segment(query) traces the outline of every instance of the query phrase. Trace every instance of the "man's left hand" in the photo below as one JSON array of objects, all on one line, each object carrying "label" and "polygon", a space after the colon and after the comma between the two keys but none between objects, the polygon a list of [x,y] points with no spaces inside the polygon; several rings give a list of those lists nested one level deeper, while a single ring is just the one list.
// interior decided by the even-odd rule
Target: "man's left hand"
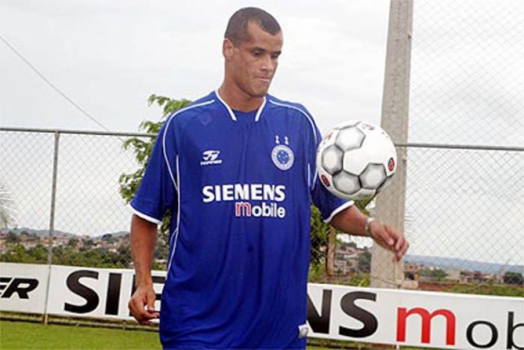
[{"label": "man's left hand", "polygon": [[409,247],[409,243],[405,238],[403,233],[390,226],[385,225],[378,221],[371,222],[369,227],[370,229],[371,236],[377,244],[393,252],[395,256],[394,259],[396,261],[400,261],[408,249]]}]

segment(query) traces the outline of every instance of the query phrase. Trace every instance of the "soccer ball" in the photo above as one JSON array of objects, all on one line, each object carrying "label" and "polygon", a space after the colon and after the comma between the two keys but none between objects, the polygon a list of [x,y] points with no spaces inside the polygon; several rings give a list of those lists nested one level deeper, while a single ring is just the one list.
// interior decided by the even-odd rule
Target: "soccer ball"
[{"label": "soccer ball", "polygon": [[372,123],[360,121],[348,121],[336,126],[325,135],[319,145],[316,158],[318,175],[324,186],[335,195],[344,199],[361,200],[371,199],[381,191],[390,181],[396,170],[397,162],[395,147],[389,135],[380,127]]}]

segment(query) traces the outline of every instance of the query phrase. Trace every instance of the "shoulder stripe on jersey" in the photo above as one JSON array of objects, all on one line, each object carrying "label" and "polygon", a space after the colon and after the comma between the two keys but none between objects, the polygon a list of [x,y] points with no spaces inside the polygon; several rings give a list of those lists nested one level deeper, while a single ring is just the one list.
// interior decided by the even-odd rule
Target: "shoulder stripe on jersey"
[{"label": "shoulder stripe on jersey", "polygon": [[[168,263],[166,279],[168,278],[171,266],[175,253],[177,245],[179,233],[180,224],[181,204],[180,206],[181,198],[181,194],[179,190],[178,194],[177,215],[177,225],[174,231],[172,232],[170,246],[171,252]],[[180,179],[179,160],[178,154],[176,157],[177,181],[179,183]]]},{"label": "shoulder stripe on jersey", "polygon": [[[315,146],[318,142],[316,128],[315,124],[312,118],[308,113],[301,109],[295,106],[270,100],[269,101],[269,102],[275,105],[279,106],[293,109],[298,111],[306,117],[309,122],[314,136],[315,144]],[[314,188],[316,183],[317,173],[318,172],[315,172],[312,184],[312,188]]]},{"label": "shoulder stripe on jersey", "polygon": [[318,140],[317,141],[317,136],[315,124],[312,118],[308,113],[301,109],[295,106],[278,102],[270,100],[269,101],[269,102],[275,105],[279,106],[293,109],[298,111],[306,117],[309,122],[312,129],[315,140],[315,144],[317,144]]},{"label": "shoulder stripe on jersey", "polygon": [[351,200],[343,204],[334,210],[326,220],[323,221],[326,223],[330,223],[330,222],[333,218],[336,215],[345,209],[353,205],[354,205],[354,201]]},{"label": "shoulder stripe on jersey", "polygon": [[147,221],[159,225],[162,221],[145,214],[139,211],[132,206],[130,202],[129,206],[134,214],[143,219]]},{"label": "shoulder stripe on jersey", "polygon": [[170,177],[177,192],[180,191],[175,180],[166,152],[166,135],[169,128],[170,124],[174,117],[181,113],[191,109],[211,104],[215,102],[215,100],[210,100],[208,101],[196,104],[180,109],[176,111],[170,116],[168,118],[166,122],[166,127],[164,131],[162,142],[163,148],[164,159],[167,165]]}]

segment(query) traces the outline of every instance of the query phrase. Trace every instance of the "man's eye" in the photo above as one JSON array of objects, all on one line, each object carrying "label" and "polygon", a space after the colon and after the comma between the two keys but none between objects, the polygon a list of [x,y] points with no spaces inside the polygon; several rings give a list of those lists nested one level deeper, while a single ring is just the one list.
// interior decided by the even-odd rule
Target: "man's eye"
[{"label": "man's eye", "polygon": [[254,52],[253,50],[253,55],[256,57],[258,57],[262,55],[263,51],[259,50],[255,50]]},{"label": "man's eye", "polygon": [[275,60],[279,58],[280,54],[281,53],[273,53],[271,56],[271,58]]}]

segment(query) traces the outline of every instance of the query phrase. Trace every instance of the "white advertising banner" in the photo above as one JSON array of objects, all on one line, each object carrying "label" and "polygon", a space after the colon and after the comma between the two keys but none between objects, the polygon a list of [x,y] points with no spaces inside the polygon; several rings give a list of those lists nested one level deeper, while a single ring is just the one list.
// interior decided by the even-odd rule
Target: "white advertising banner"
[{"label": "white advertising banner", "polygon": [[434,347],[442,349],[524,349],[524,298],[517,298],[398,290],[362,288],[317,284],[308,284],[308,323],[312,332],[310,337],[377,343],[427,347]]},{"label": "white advertising banner", "polygon": [[46,293],[49,270],[49,266],[32,264],[0,263],[0,311],[7,311],[43,314],[45,310]]},{"label": "white advertising banner", "polygon": [[[131,319],[128,308],[128,302],[134,290],[134,271],[119,269],[99,269],[63,266],[53,266],[52,270],[48,314],[77,317],[103,318],[118,319]],[[155,271],[153,278],[157,295],[156,307],[160,308],[160,296],[165,279],[165,271]]]},{"label": "white advertising banner", "polygon": [[[309,337],[411,346],[446,349],[524,349],[524,298],[515,298],[383,289],[361,288],[320,284],[308,284],[308,318]],[[133,270],[109,269],[99,269],[63,266],[51,266],[51,271],[47,312],[53,315],[77,317],[106,318],[118,320],[131,319],[127,305],[134,288],[134,274]],[[47,276],[49,267],[42,265],[0,263],[0,310],[35,313],[44,313]],[[154,271],[153,277],[157,300],[155,309],[160,310],[160,296],[165,280],[165,271]]]}]

